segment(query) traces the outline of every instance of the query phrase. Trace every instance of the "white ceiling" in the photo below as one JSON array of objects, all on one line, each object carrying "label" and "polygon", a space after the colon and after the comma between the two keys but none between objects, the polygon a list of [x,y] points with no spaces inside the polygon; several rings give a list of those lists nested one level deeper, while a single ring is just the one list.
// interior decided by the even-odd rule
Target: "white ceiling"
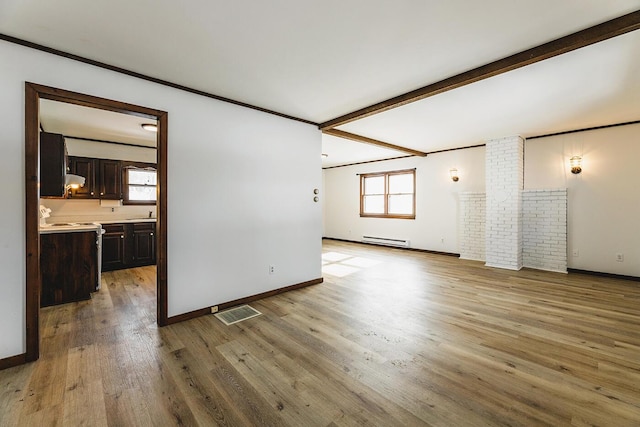
[{"label": "white ceiling", "polygon": [[[272,1],[170,0],[56,0],[1,0],[0,5],[0,32],[5,34],[179,84],[315,122],[322,122],[639,9],[639,0],[485,0],[479,3],[466,0],[419,0],[391,1],[377,0]],[[640,31],[635,32],[340,127],[350,132],[423,151],[473,145],[487,138],[519,134],[525,136],[640,119],[640,103],[633,99],[640,87]],[[329,155],[322,163],[328,166],[403,154],[323,135],[323,151]]]},{"label": "white ceiling", "polygon": [[135,116],[72,104],[43,99],[40,103],[39,113],[40,123],[44,131],[52,133],[57,133],[80,139],[85,138],[114,142],[125,143],[142,146],[156,147],[157,134],[143,129],[141,124],[156,124],[156,120],[145,119]]}]

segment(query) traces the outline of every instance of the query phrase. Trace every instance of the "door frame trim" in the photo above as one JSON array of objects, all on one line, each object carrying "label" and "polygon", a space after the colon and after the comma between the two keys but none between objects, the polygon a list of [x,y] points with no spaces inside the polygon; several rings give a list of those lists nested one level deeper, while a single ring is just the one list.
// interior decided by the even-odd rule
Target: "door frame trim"
[{"label": "door frame trim", "polygon": [[168,324],[167,274],[167,151],[168,113],[164,111],[41,85],[25,81],[25,210],[26,261],[26,362],[34,361],[39,358],[40,346],[39,314],[40,308],[40,247],[38,210],[39,206],[39,99],[46,99],[132,115],[158,121],[157,144],[157,166],[158,174],[157,197],[157,236],[156,243],[157,265],[157,322],[160,327]]}]

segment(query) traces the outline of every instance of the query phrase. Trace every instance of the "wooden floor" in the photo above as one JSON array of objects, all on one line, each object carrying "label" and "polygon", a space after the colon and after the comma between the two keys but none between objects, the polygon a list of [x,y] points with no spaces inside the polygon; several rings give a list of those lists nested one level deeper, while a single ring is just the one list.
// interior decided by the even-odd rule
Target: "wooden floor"
[{"label": "wooden floor", "polygon": [[517,272],[487,268],[482,263],[465,261],[452,257],[330,241],[324,241],[325,283],[251,303],[264,315],[228,327],[211,315],[159,329],[155,325],[155,269],[147,267],[103,274],[103,289],[90,301],[42,309],[42,358],[34,363],[0,371],[0,426],[143,426],[148,425],[227,426],[506,426],[640,426],[640,283],[572,274],[567,275],[528,270]]}]

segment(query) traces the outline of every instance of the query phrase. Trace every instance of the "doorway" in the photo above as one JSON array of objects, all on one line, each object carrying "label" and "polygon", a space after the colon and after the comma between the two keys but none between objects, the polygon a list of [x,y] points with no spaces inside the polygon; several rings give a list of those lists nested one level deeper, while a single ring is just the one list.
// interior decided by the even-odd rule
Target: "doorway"
[{"label": "doorway", "polygon": [[33,361],[39,359],[40,345],[39,315],[40,309],[40,244],[38,211],[40,194],[39,157],[39,134],[40,130],[39,115],[40,100],[45,99],[121,113],[157,121],[157,196],[156,219],[157,234],[156,243],[157,265],[156,289],[157,297],[157,322],[159,326],[166,326],[168,319],[167,284],[167,137],[168,112],[135,105],[26,82],[25,87],[25,182],[26,197],[25,203],[26,257],[26,361]]}]

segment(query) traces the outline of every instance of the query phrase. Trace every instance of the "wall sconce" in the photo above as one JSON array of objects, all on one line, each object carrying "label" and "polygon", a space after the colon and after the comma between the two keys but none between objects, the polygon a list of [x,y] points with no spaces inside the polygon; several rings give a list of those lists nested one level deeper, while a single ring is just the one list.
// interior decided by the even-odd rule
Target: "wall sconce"
[{"label": "wall sconce", "polygon": [[573,174],[577,174],[581,173],[582,170],[581,165],[581,160],[582,160],[581,156],[574,156],[570,159],[571,171]]},{"label": "wall sconce", "polygon": [[451,168],[449,172],[450,172],[450,176],[453,181],[455,182],[459,181],[459,179],[458,170],[455,168]]}]

